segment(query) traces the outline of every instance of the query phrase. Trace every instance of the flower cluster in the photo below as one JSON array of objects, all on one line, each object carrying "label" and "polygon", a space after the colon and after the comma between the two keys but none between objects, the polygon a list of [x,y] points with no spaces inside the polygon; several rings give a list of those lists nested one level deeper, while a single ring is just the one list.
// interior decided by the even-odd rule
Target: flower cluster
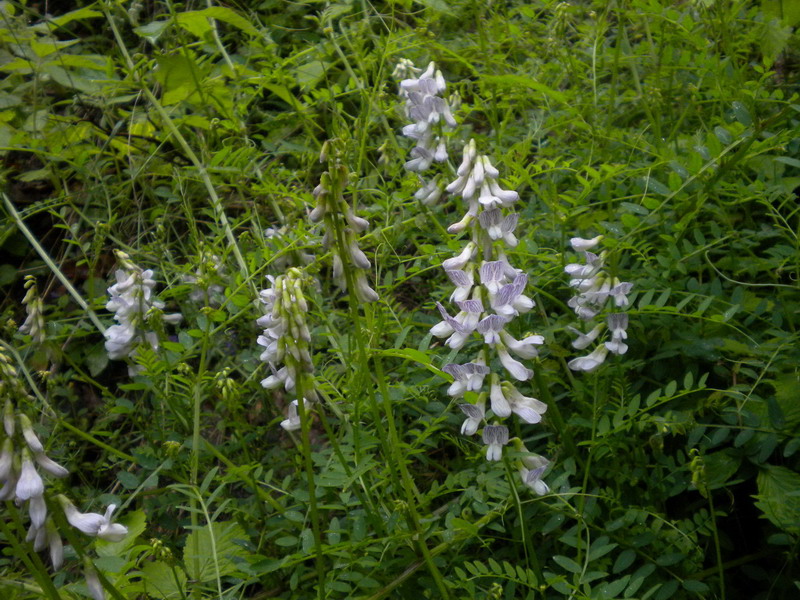
[{"label": "flower cluster", "polygon": [[[115,252],[122,268],[115,272],[116,283],[107,289],[110,297],[105,307],[114,314],[114,319],[119,323],[108,328],[105,332],[105,346],[110,359],[122,359],[126,357],[134,357],[138,344],[147,343],[155,349],[159,346],[158,334],[145,328],[151,310],[161,311],[164,307],[164,303],[153,298],[155,283],[152,270],[143,270],[131,262],[126,254],[120,251]],[[175,324],[183,318],[180,313],[160,316],[164,321]],[[130,375],[136,374],[137,369],[129,368]]]},{"label": "flower cluster", "polygon": [[[575,251],[584,252],[585,264],[574,263],[566,266],[564,271],[571,277],[570,286],[576,289],[576,294],[567,303],[584,322],[592,322],[612,300],[616,309],[625,308],[629,302],[627,297],[633,286],[631,282],[623,282],[609,274],[604,267],[604,255],[590,252],[602,239],[602,235],[591,239],[573,238],[570,243]],[[629,349],[625,341],[627,337],[628,315],[620,312],[613,312],[606,315],[606,322],[595,325],[587,334],[571,326],[567,329],[576,336],[572,343],[574,349],[582,350],[592,345],[607,328],[610,333],[610,339],[596,346],[590,354],[574,359],[567,364],[572,370],[590,372],[598,368],[605,360],[609,352],[618,355],[624,354]]]},{"label": "flower cluster", "polygon": [[[468,242],[457,255],[444,261],[442,266],[455,287],[449,299],[459,310],[453,317],[440,302],[436,304],[443,320],[431,328],[432,335],[445,339],[445,344],[455,350],[463,348],[477,333],[483,344],[471,362],[444,365],[443,371],[453,378],[447,394],[455,398],[466,398],[460,406],[465,418],[460,432],[465,435],[475,435],[481,428],[488,461],[496,461],[502,458],[502,448],[510,442],[508,429],[501,421],[512,414],[529,424],[539,423],[548,406],[535,398],[526,396],[511,382],[530,380],[534,373],[520,361],[535,358],[545,338],[538,335],[529,335],[517,340],[507,329],[515,317],[532,309],[535,302],[524,293],[528,279],[524,272],[511,266],[505,251],[518,245],[514,233],[519,217],[510,209],[519,198],[517,191],[504,189],[499,182],[499,172],[488,156],[479,154],[474,140],[469,140],[463,150],[462,160],[456,172],[456,178],[443,189],[436,177],[423,183],[414,196],[424,204],[432,204],[445,192],[462,197],[467,211],[460,220],[447,228],[454,235],[468,232]],[[448,157],[441,126],[456,127],[450,104],[441,95],[447,87],[444,78],[432,62],[422,74],[409,61],[402,61],[395,74],[407,77],[400,83],[400,96],[405,102],[405,114],[413,123],[403,127],[402,134],[417,141],[404,168],[420,174],[436,162],[444,162]],[[493,364],[495,358],[509,376],[503,378]],[[536,486],[537,493],[543,493],[547,485]],[[483,389],[488,376],[489,392]]]},{"label": "flower cluster", "polygon": [[52,520],[48,515],[44,496],[45,484],[39,470],[55,477],[62,478],[68,475],[67,469],[55,462],[46,455],[43,445],[34,431],[30,419],[24,414],[16,412],[11,400],[7,399],[5,405],[3,424],[5,436],[0,454],[0,500],[15,500],[18,505],[26,503],[31,523],[27,537],[27,541],[33,541],[35,549],[39,551],[49,546],[52,560],[55,568],[59,568],[63,560],[63,546]]},{"label": "flower cluster", "polygon": [[333,254],[333,277],[337,285],[342,289],[348,289],[348,283],[352,278],[353,290],[359,302],[373,302],[378,300],[379,296],[370,286],[366,277],[366,272],[371,266],[370,261],[359,247],[356,238],[356,234],[365,231],[369,224],[367,220],[356,215],[344,197],[343,193],[349,178],[348,170],[341,160],[344,153],[342,140],[335,139],[325,142],[320,157],[321,162],[329,160],[329,169],[322,174],[320,184],[312,191],[317,204],[308,217],[314,222],[324,221],[323,247],[335,247]]},{"label": "flower cluster", "polygon": [[20,333],[29,334],[35,342],[40,344],[44,342],[46,338],[45,333],[45,326],[43,314],[43,302],[38,293],[35,278],[31,275],[25,276],[25,289],[28,291],[22,301],[26,308],[26,319],[19,328]]},{"label": "flower cluster", "polygon": [[[303,272],[296,268],[289,268],[284,276],[270,277],[271,287],[260,291],[260,300],[263,305],[265,314],[256,321],[263,330],[256,343],[265,348],[259,359],[268,364],[271,374],[261,381],[262,386],[268,389],[274,389],[283,386],[286,391],[295,393],[298,381],[305,399],[314,399],[316,395],[313,382],[313,364],[309,346],[311,338],[305,319],[308,307],[303,291]],[[290,405],[288,418],[280,424],[285,430],[296,430],[300,425],[296,400]]]},{"label": "flower cluster", "polygon": [[[475,142],[471,140],[464,149],[462,162],[457,171],[457,178],[446,188],[449,193],[460,195],[467,206],[467,215],[448,229],[452,234],[470,230],[471,239],[459,254],[443,262],[443,267],[455,288],[450,298],[460,310],[452,317],[441,304],[436,303],[443,319],[430,330],[436,337],[446,338],[445,345],[460,350],[477,332],[485,345],[478,353],[476,359],[465,364],[447,364],[443,370],[454,378],[447,394],[460,398],[467,392],[478,392],[477,401],[460,405],[466,417],[461,432],[472,436],[484,422],[482,434],[488,460],[500,460],[503,446],[509,442],[508,429],[499,422],[513,414],[528,424],[539,423],[547,407],[541,401],[524,395],[510,380],[504,380],[499,373],[492,371],[490,357],[496,357],[512,381],[528,381],[534,373],[520,361],[535,358],[545,339],[539,335],[530,335],[518,340],[506,328],[517,315],[531,311],[534,301],[524,294],[528,275],[511,266],[505,253],[506,248],[517,246],[517,240],[513,233],[517,223],[517,215],[507,210],[519,198],[516,192],[503,189],[498,182],[499,173],[487,156],[477,154]],[[486,411],[487,393],[482,391],[486,376],[490,378],[488,398],[491,414]]]},{"label": "flower cluster", "polygon": [[[445,162],[448,156],[445,140],[436,132],[442,121],[451,128],[455,128],[457,124],[453,117],[450,105],[441,95],[447,88],[442,72],[436,69],[435,63],[431,62],[425,71],[416,77],[410,77],[400,82],[400,96],[405,99],[405,116],[414,123],[402,127],[403,135],[416,141],[416,145],[411,151],[411,160],[405,163],[405,168],[410,171],[422,172],[428,169],[433,162]],[[411,63],[406,63],[402,69],[396,69],[396,74],[413,75],[420,73]]]}]

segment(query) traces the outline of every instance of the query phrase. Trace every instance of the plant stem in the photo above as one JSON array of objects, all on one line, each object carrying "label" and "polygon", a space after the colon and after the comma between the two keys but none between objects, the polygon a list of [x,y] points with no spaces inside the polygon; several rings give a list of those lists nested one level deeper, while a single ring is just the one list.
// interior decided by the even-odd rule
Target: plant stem
[{"label": "plant stem", "polygon": [[316,490],[310,440],[310,414],[306,409],[303,391],[303,375],[299,372],[295,384],[299,418],[301,423],[301,435],[304,464],[307,478],[309,497],[309,508],[311,515],[312,527],[315,543],[315,556],[318,584],[318,599],[323,600],[325,593],[325,574],[322,550],[322,541],[320,527],[320,518],[316,498]]}]

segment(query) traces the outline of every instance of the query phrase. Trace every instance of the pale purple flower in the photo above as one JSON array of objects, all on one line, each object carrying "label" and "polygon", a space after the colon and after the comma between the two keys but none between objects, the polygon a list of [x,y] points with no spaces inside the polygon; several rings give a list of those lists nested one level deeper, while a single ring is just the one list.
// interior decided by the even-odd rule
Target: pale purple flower
[{"label": "pale purple flower", "polygon": [[465,271],[460,269],[455,270],[449,270],[445,272],[456,287],[450,298],[451,301],[456,302],[464,301],[468,298],[473,286],[473,275],[472,270]]},{"label": "pale purple flower", "polygon": [[491,408],[494,415],[501,418],[505,418],[511,415],[511,407],[506,396],[499,379],[500,378],[493,374],[490,390],[490,394]]},{"label": "pale purple flower", "polygon": [[13,472],[13,445],[10,438],[7,438],[3,443],[3,447],[0,453],[0,481],[4,482],[8,480]]},{"label": "pale purple flower", "polygon": [[542,496],[546,495],[550,491],[549,487],[541,478],[547,468],[546,465],[530,469],[524,467],[520,467],[519,472],[521,478],[524,484],[534,491],[537,495]]},{"label": "pale purple flower", "polygon": [[575,251],[585,251],[590,250],[596,246],[603,238],[603,235],[599,235],[591,239],[587,239],[576,237],[571,238],[570,243],[572,247]]},{"label": "pale purple flower", "polygon": [[515,339],[512,335],[505,331],[501,331],[500,336],[505,346],[520,358],[527,359],[535,358],[538,354],[538,350],[535,346],[543,345],[545,340],[543,336],[539,335],[534,335],[528,336],[521,340]]},{"label": "pale purple flower", "polygon": [[605,327],[603,324],[597,324],[589,333],[585,334],[575,328],[570,326],[565,328],[577,337],[572,343],[572,347],[576,349],[581,350],[586,348],[593,343]]},{"label": "pale purple flower", "polygon": [[495,347],[499,358],[502,364],[512,377],[519,381],[525,381],[529,379],[533,376],[533,371],[525,367],[518,361],[511,357],[504,346],[498,343]]},{"label": "pale purple flower", "polygon": [[620,282],[611,289],[610,294],[613,298],[617,307],[623,307],[628,305],[629,303],[627,296],[630,292],[633,286],[633,284],[629,282]]},{"label": "pale purple flower", "polygon": [[583,357],[579,357],[569,361],[568,365],[570,369],[578,371],[591,372],[597,369],[604,361],[609,351],[605,345],[599,345],[593,352],[588,355]]},{"label": "pale purple flower", "polygon": [[459,405],[460,408],[466,417],[467,417],[462,424],[461,431],[462,435],[472,436],[476,433],[485,416],[485,400],[481,399],[477,404],[464,403]]},{"label": "pale purple flower", "polygon": [[624,341],[627,337],[628,315],[624,313],[613,313],[608,316],[607,321],[612,337],[611,341],[605,343],[606,348],[611,352],[618,355],[625,354],[628,348]]},{"label": "pale purple flower", "polygon": [[479,271],[481,283],[488,291],[492,295],[497,294],[505,280],[504,267],[502,261],[489,261],[482,264]]},{"label": "pale purple flower", "polygon": [[59,496],[66,518],[71,525],[80,531],[92,537],[97,537],[106,541],[113,542],[119,542],[127,535],[128,529],[124,526],[120,524],[112,522],[112,517],[117,505],[110,504],[103,515],[96,513],[81,513],[65,496]]},{"label": "pale purple flower", "polygon": [[477,330],[484,338],[484,343],[491,346],[500,341],[504,326],[508,322],[508,318],[497,314],[493,315],[488,315],[479,322],[477,326]]},{"label": "pale purple flower", "polygon": [[512,412],[525,422],[529,424],[536,424],[540,422],[543,414],[547,411],[547,405],[535,398],[524,396],[517,388],[512,385],[508,385],[506,395]]},{"label": "pale purple flower", "polygon": [[42,496],[44,489],[44,484],[42,479],[36,470],[30,455],[27,450],[23,450],[20,473],[16,484],[15,495],[18,500],[23,501]]},{"label": "pale purple flower", "polygon": [[483,441],[487,446],[486,458],[490,461],[498,461],[502,459],[502,448],[509,442],[509,433],[508,428],[502,425],[486,425],[483,430]]},{"label": "pale purple flower", "polygon": [[469,262],[477,251],[477,245],[473,242],[469,242],[459,254],[455,257],[446,260],[441,264],[445,271],[463,269],[465,265]]},{"label": "pale purple flower", "polygon": [[287,431],[295,431],[301,428],[301,423],[298,411],[298,404],[297,400],[293,400],[289,405],[287,413],[287,418],[280,423],[280,426]]},{"label": "pale purple flower", "polygon": [[61,567],[63,563],[63,542],[52,520],[48,520],[45,525],[47,543],[49,546],[51,560],[54,570],[58,571]]},{"label": "pale purple flower", "polygon": [[369,284],[363,271],[357,271],[354,276],[354,291],[359,301],[368,303],[375,302],[379,299],[379,295]]},{"label": "pale purple flower", "polygon": [[103,588],[96,570],[93,568],[88,566],[85,570],[85,581],[89,592],[93,600],[105,600],[105,596]]},{"label": "pale purple flower", "polygon": [[32,526],[38,529],[42,527],[45,521],[47,514],[47,507],[43,495],[30,497],[30,499],[28,508]]},{"label": "pale purple flower", "polygon": [[448,390],[448,395],[455,397],[460,397],[467,391],[474,391],[481,388],[483,379],[491,370],[483,364],[477,363],[469,363],[461,365],[451,363],[444,366],[442,370],[453,377],[454,379]]}]

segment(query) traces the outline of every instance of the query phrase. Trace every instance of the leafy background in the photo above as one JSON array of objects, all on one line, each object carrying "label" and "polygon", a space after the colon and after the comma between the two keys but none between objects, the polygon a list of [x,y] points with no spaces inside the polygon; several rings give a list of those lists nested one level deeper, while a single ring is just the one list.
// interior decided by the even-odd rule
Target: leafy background
[{"label": "leafy background", "polygon": [[[84,499],[84,508],[118,503],[132,535],[116,545],[96,541],[97,561],[118,598],[438,598],[437,568],[454,598],[796,598],[800,509],[797,297],[800,268],[798,240],[800,10],[791,0],[593,1],[473,2],[466,0],[223,3],[113,2],[58,4],[0,2],[0,172],[5,199],[0,223],[3,347],[34,396],[26,405],[51,453],[71,468],[70,479],[50,485]],[[444,229],[462,209],[451,199],[428,209],[413,199],[418,180],[401,169],[410,146],[398,133],[404,121],[391,72],[402,57],[423,66],[433,59],[459,97],[457,143],[475,137],[522,199],[514,264],[527,270],[538,305],[521,326],[548,339],[531,392],[551,405],[544,425],[511,431],[552,461],[549,496],[532,497],[507,466],[485,463],[480,442],[458,436],[461,414],[445,393],[446,377],[439,369],[453,358],[427,331],[436,320],[434,304],[451,293],[440,263],[461,247]],[[256,291],[304,253],[313,256],[306,269],[320,283],[310,296],[317,385],[327,399],[312,423],[311,443],[323,544],[315,542],[299,443],[278,427],[290,398],[260,388]],[[569,373],[569,290],[563,273],[570,236],[604,233],[622,278],[634,282],[629,352],[589,376]],[[372,225],[359,242],[371,257],[380,303],[360,310],[330,284],[330,257],[306,217],[322,170],[317,157],[325,139],[343,139],[351,179],[347,196]],[[107,326],[106,293],[114,267],[113,248],[156,272],[162,300],[185,316],[158,352],[140,350],[141,375],[129,378],[125,363],[107,360],[101,333],[62,281],[67,280]],[[0,586],[6,599],[49,597],[31,582],[22,555],[4,545],[0,559]],[[18,333],[25,275],[35,276],[45,304],[46,342]],[[185,276],[198,272],[223,289],[210,308],[193,301]],[[63,598],[84,597],[79,564],[71,563],[52,577]],[[321,581],[313,565],[319,553],[327,566]],[[209,269],[217,255],[225,270]]]}]

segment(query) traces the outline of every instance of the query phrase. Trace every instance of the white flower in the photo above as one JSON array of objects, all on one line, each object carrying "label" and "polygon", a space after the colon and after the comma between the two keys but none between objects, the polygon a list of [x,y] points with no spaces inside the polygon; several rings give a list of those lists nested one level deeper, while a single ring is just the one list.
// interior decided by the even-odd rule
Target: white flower
[{"label": "white flower", "polygon": [[458,269],[454,270],[447,270],[446,273],[452,282],[456,287],[450,298],[451,301],[456,302],[464,301],[468,298],[473,286],[473,274],[471,269],[467,271]]},{"label": "white flower", "polygon": [[103,588],[98,575],[95,569],[88,566],[85,571],[85,581],[89,592],[93,600],[105,600],[105,596]]},{"label": "white flower", "polygon": [[446,271],[462,269],[472,258],[478,249],[474,242],[469,242],[464,248],[458,256],[445,260],[442,264],[442,266]]},{"label": "white flower", "polygon": [[433,179],[426,183],[414,194],[415,198],[425,205],[429,205],[434,203],[441,197],[442,191],[439,185],[438,177],[434,177]]},{"label": "white flower", "polygon": [[497,314],[512,317],[522,313],[528,312],[534,305],[533,301],[522,293],[527,283],[527,275],[523,274],[519,274],[515,278],[513,282],[502,286],[491,300],[491,305]]},{"label": "white flower", "polygon": [[23,437],[31,451],[35,453],[43,453],[44,451],[43,445],[34,432],[32,426],[30,419],[25,414],[21,414],[18,416],[21,426]]},{"label": "white flower", "polygon": [[355,289],[354,289],[357,299],[361,302],[369,303],[377,301],[380,298],[376,291],[371,288],[367,281],[366,275],[361,271],[355,273]]},{"label": "white flower", "polygon": [[280,426],[287,431],[295,431],[301,428],[301,423],[298,411],[298,403],[296,399],[289,404],[287,418],[280,423]]},{"label": "white flower", "polygon": [[30,499],[28,508],[32,526],[38,529],[42,527],[45,521],[47,514],[47,507],[43,495],[35,496]]},{"label": "white flower", "polygon": [[7,438],[3,443],[2,452],[0,452],[0,481],[6,482],[9,479],[13,472],[13,445],[11,439]]},{"label": "white flower", "polygon": [[530,470],[524,467],[520,467],[519,472],[522,481],[539,496],[546,495],[550,490],[549,486],[541,479],[542,476],[547,467],[545,466],[541,466]]},{"label": "white flower", "polygon": [[496,295],[505,281],[504,266],[502,261],[489,261],[482,264],[479,271],[481,283],[487,290],[491,296]]},{"label": "white flower", "polygon": [[590,278],[599,272],[603,265],[602,259],[597,255],[588,251],[584,253],[586,264],[568,264],[564,270],[572,279],[570,285],[574,287],[582,280]]},{"label": "white flower", "polygon": [[505,346],[519,357],[525,359],[531,359],[538,356],[538,349],[535,347],[544,344],[544,337],[540,335],[534,335],[528,336],[521,340],[515,339],[512,335],[505,331],[501,331],[500,336]]},{"label": "white flower", "polygon": [[477,430],[484,418],[485,414],[485,399],[482,397],[477,404],[464,403],[459,405],[460,408],[467,418],[465,420],[462,424],[461,431],[462,435],[470,436],[475,434]]},{"label": "white flower", "polygon": [[588,355],[583,357],[579,357],[569,361],[568,365],[570,369],[578,371],[591,372],[597,369],[604,361],[609,351],[605,345],[599,345],[593,352]]},{"label": "white flower", "polygon": [[56,477],[61,478],[65,477],[69,474],[68,470],[51,459],[42,452],[34,455],[34,458],[38,465],[50,474]]},{"label": "white flower", "polygon": [[502,459],[502,447],[508,443],[509,437],[509,433],[507,427],[500,425],[486,425],[483,430],[483,441],[487,446],[486,458],[490,461],[498,461]]},{"label": "white flower", "polygon": [[627,337],[628,315],[624,313],[615,313],[608,315],[607,322],[612,335],[612,340],[605,343],[606,348],[611,352],[618,355],[625,354],[628,348],[624,341]]},{"label": "white flower", "polygon": [[477,326],[477,331],[484,336],[484,342],[488,345],[493,345],[500,341],[502,333],[504,333],[503,328],[509,319],[499,315],[489,315],[481,320]]},{"label": "white flower", "polygon": [[610,294],[614,299],[616,307],[623,307],[628,305],[629,303],[627,296],[630,292],[634,284],[627,282],[620,282],[616,286],[610,290]]},{"label": "white flower", "polygon": [[36,470],[30,455],[25,448],[22,455],[22,460],[19,478],[16,484],[15,495],[18,500],[23,501],[42,496],[44,489],[44,484],[42,479]]},{"label": "white flower", "polygon": [[579,350],[585,349],[592,344],[604,328],[604,324],[599,324],[592,329],[589,333],[584,334],[574,327],[569,326],[565,328],[578,337],[572,342],[572,347]]},{"label": "white flower", "polygon": [[112,517],[117,505],[110,504],[103,515],[96,513],[81,513],[65,496],[59,496],[58,498],[62,505],[66,518],[71,525],[80,531],[92,537],[97,537],[106,541],[113,542],[119,542],[127,535],[128,531],[127,527],[117,523],[112,523]]},{"label": "white flower", "polygon": [[507,398],[508,396],[511,411],[528,424],[535,424],[540,422],[543,414],[547,411],[547,405],[535,398],[525,396],[512,385],[508,385]]},{"label": "white flower", "polygon": [[442,370],[453,377],[454,379],[448,390],[448,395],[455,397],[460,397],[467,391],[474,391],[481,388],[483,378],[491,371],[484,364],[474,363],[469,363],[461,365],[451,363],[444,366]]},{"label": "white flower", "polygon": [[502,344],[498,344],[494,347],[497,349],[498,356],[502,364],[511,375],[513,377],[519,381],[525,381],[529,379],[533,376],[533,371],[525,367],[518,361],[512,358]]},{"label": "white flower", "polygon": [[575,251],[585,251],[590,250],[596,246],[603,238],[603,235],[599,235],[591,239],[587,239],[576,237],[571,238],[570,243],[572,247]]},{"label": "white flower", "polygon": [[503,388],[499,379],[500,378],[493,374],[490,390],[491,409],[495,416],[502,418],[510,416],[511,412],[511,407],[505,395]]},{"label": "white flower", "polygon": [[54,570],[58,571],[61,567],[63,563],[63,542],[56,528],[52,522],[52,520],[48,520],[45,525],[47,539],[47,543],[49,546],[51,560]]}]

